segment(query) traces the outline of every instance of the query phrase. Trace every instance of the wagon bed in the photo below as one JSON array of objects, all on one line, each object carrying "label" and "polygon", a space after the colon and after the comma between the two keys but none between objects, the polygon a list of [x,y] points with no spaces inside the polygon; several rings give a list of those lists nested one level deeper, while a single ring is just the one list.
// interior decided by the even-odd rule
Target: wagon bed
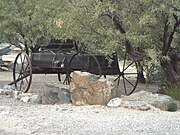
[{"label": "wagon bed", "polygon": [[[137,76],[138,70],[134,72],[128,72],[128,68],[134,66],[137,70],[137,65],[135,60],[129,56],[125,51],[122,65],[122,69],[120,69],[118,57],[117,53],[113,53],[111,56],[111,62],[110,64],[105,55],[101,54],[92,54],[88,52],[82,51],[78,51],[77,43],[73,42],[66,43],[57,41],[55,42],[51,42],[46,46],[41,46],[39,51],[35,51],[31,53],[30,58],[27,54],[23,53],[18,54],[15,60],[13,71],[13,76],[14,80],[13,82],[17,90],[22,90],[26,93],[30,87],[32,78],[32,74],[58,74],[59,81],[61,80],[60,75],[65,74],[67,78],[63,81],[68,84],[71,80],[71,73],[74,71],[84,71],[101,76],[113,75],[117,75],[118,85],[122,80],[122,84],[125,90],[125,94],[131,94],[135,89],[137,85],[138,80]],[[129,76],[133,76],[131,75],[135,76],[133,82],[129,80]],[[127,88],[127,83],[129,85]],[[129,86],[131,87],[129,91]]]}]

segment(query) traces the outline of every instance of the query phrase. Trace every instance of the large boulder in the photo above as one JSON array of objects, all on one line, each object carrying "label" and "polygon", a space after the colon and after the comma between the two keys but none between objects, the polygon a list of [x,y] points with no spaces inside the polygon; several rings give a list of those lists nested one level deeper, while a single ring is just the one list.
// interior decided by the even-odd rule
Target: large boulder
[{"label": "large boulder", "polygon": [[[121,101],[118,105],[119,106],[132,109],[142,110],[146,110],[155,109],[168,110],[168,107],[171,103],[176,102],[174,99],[169,96],[160,94],[154,94],[150,92],[145,91],[141,91],[132,94],[128,96],[121,96]],[[108,103],[107,106],[112,107],[112,106],[115,107],[117,106],[116,103],[117,102],[112,102],[113,100],[112,98],[111,102]]]},{"label": "large boulder", "polygon": [[44,89],[40,89],[37,93],[22,93],[18,91],[14,91],[13,90],[12,95],[14,98],[24,102],[29,102],[41,104],[66,104],[71,103],[69,88],[69,86],[59,83],[48,83],[48,81],[45,85]]},{"label": "large boulder", "polygon": [[86,72],[82,72],[76,71],[74,73],[73,71],[72,80],[73,80],[70,84],[70,90],[72,103],[75,105],[106,105],[109,101],[111,99],[116,97],[120,97],[120,93],[117,87],[111,79],[102,78],[98,78],[98,76]]},{"label": "large boulder", "polygon": [[66,85],[59,83],[47,83],[46,85],[46,89],[41,91],[40,91],[38,95],[40,95],[42,99],[42,104],[53,104],[58,103],[62,104],[69,103],[71,102],[70,97],[69,87]]}]

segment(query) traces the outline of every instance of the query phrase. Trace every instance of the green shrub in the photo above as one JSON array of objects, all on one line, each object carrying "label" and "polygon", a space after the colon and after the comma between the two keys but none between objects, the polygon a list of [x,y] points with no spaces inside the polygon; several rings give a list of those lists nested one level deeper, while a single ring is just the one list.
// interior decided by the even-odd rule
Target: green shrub
[{"label": "green shrub", "polygon": [[168,111],[169,111],[173,112],[178,110],[177,105],[177,104],[173,102],[169,104],[168,107]]},{"label": "green shrub", "polygon": [[146,75],[147,83],[150,84],[158,84],[158,85],[160,88],[164,86],[167,86],[168,84],[164,73],[160,65],[158,64],[160,63],[154,62],[149,62],[151,63],[147,63],[147,65],[144,65],[144,67]]},{"label": "green shrub", "polygon": [[174,99],[180,101],[180,86],[169,86],[171,87],[167,87],[162,90],[161,93],[164,94],[168,95]]}]

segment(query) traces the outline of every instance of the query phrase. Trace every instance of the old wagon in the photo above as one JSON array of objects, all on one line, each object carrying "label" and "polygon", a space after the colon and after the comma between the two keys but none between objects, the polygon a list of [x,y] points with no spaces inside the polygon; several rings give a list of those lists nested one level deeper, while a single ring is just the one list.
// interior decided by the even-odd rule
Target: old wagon
[{"label": "old wagon", "polygon": [[[63,80],[63,83],[69,84],[71,80],[71,73],[75,71],[84,71],[101,76],[105,76],[112,75],[116,76],[115,81],[118,81],[118,84],[121,85],[121,89],[123,88],[124,93],[128,95],[132,93],[136,88],[138,81],[137,74],[138,76],[138,67],[136,61],[126,53],[126,51],[122,52],[124,53],[123,57],[119,61],[117,53],[113,53],[111,57],[111,63],[109,63],[105,55],[101,54],[92,54],[88,52],[84,51],[78,49],[77,43],[71,40],[64,42],[57,40],[53,39],[48,45],[44,46],[39,46],[38,50],[32,49],[30,56],[23,52],[19,53],[16,58],[14,62],[13,73],[13,82],[10,84],[14,84],[16,89],[20,91],[26,92],[29,90],[31,83],[33,74],[57,74],[59,81]],[[66,76],[64,80],[60,79],[62,74]]]}]

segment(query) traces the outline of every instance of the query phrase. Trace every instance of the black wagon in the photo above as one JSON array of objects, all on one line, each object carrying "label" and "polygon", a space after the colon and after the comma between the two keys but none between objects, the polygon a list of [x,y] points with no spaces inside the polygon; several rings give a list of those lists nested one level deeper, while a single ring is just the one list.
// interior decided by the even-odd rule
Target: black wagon
[{"label": "black wagon", "polygon": [[[14,63],[13,72],[13,82],[10,84],[14,84],[16,89],[20,91],[27,92],[31,86],[32,78],[32,74],[57,74],[59,81],[63,80],[63,83],[69,84],[71,80],[71,73],[75,71],[84,71],[101,76],[108,77],[106,76],[113,75],[117,78],[113,81],[117,81],[124,94],[128,95],[134,92],[136,88],[138,81],[138,69],[137,62],[125,51],[123,51],[123,57],[119,61],[117,53],[113,53],[110,59],[111,62],[109,62],[106,56],[102,54],[92,54],[88,52],[84,51],[78,49],[77,43],[72,40],[69,40],[65,42],[56,39],[52,39],[48,45],[39,46],[39,48],[35,50],[34,48],[31,49],[31,53],[29,55],[24,52],[19,53],[15,59]],[[65,74],[66,76],[64,80],[61,79],[61,74]]]}]

